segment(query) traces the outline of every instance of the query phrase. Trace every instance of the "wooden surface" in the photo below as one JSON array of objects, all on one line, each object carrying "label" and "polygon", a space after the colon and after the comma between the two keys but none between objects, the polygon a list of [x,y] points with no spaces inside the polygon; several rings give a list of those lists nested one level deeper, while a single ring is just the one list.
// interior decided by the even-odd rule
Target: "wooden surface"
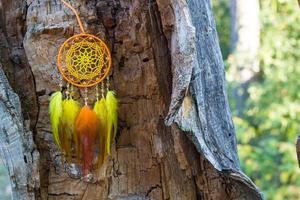
[{"label": "wooden surface", "polygon": [[[216,35],[215,27],[209,1],[161,0],[92,0],[88,1],[80,0],[70,2],[80,11],[86,30],[104,39],[112,50],[113,61],[112,84],[120,100],[120,124],[112,155],[96,175],[93,183],[83,183],[78,176],[78,168],[61,163],[61,156],[53,142],[47,111],[49,95],[58,88],[58,73],[54,62],[58,48],[65,39],[80,31],[75,16],[61,5],[60,1],[42,0],[38,1],[28,0],[1,1],[0,8],[1,40],[8,40],[7,46],[0,46],[2,52],[7,51],[7,56],[1,55],[3,68],[12,86],[21,98],[23,115],[25,119],[30,121],[33,137],[40,155],[39,164],[39,177],[33,181],[34,187],[29,185],[28,190],[33,196],[24,196],[20,199],[78,200],[115,199],[191,200],[202,199],[209,200],[232,199],[262,199],[256,187],[241,173],[237,157],[235,135],[226,96],[223,64]],[[26,140],[20,139],[20,144],[26,144]],[[23,171],[14,173],[28,173],[24,167]],[[165,118],[169,112],[166,122],[169,126],[165,126]],[[34,145],[30,143],[30,148],[34,150]],[[181,130],[188,130],[187,134]]]}]

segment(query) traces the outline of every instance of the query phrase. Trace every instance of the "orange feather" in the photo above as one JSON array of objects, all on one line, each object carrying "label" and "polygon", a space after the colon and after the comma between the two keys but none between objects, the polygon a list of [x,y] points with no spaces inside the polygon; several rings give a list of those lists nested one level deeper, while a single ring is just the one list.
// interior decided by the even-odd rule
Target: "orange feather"
[{"label": "orange feather", "polygon": [[83,175],[86,176],[92,168],[94,155],[96,146],[96,141],[99,130],[99,126],[100,122],[95,112],[91,110],[88,106],[84,106],[80,111],[76,121],[76,128],[78,136],[82,162],[82,167]]}]

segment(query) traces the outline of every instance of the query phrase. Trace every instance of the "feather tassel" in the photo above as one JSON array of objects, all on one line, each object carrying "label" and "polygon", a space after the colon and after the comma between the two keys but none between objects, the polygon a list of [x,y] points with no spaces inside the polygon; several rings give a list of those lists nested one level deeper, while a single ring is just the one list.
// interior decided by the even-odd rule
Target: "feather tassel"
[{"label": "feather tassel", "polygon": [[95,143],[99,130],[99,120],[95,112],[91,110],[88,106],[84,106],[80,111],[77,118],[76,123],[76,130],[78,135],[81,154],[81,158],[83,163],[82,166],[83,175],[85,176],[88,174],[92,167],[93,161],[93,157],[95,150]]},{"label": "feather tassel", "polygon": [[67,161],[69,162],[71,161],[72,153],[72,141],[74,141],[75,145],[76,158],[79,159],[79,154],[78,149],[79,151],[78,144],[78,140],[75,127],[76,119],[80,110],[80,106],[78,102],[72,99],[67,99],[62,101],[62,112],[63,112],[61,121],[63,126],[62,130],[64,134],[64,139],[62,142],[63,149],[65,150]]},{"label": "feather tassel", "polygon": [[55,142],[58,147],[61,148],[61,145],[59,137],[59,126],[62,115],[62,94],[60,91],[56,91],[58,92],[53,93],[50,98],[49,109],[50,120],[51,122],[52,131],[54,139]]},{"label": "feather tassel", "polygon": [[106,142],[107,124],[107,110],[106,105],[105,98],[101,98],[101,100],[98,100],[95,104],[94,106],[94,110],[98,117],[100,121],[99,134],[98,132],[99,138],[99,148],[98,161],[98,165],[97,163],[98,168],[102,165],[107,155],[106,146]]},{"label": "feather tassel", "polygon": [[118,108],[118,102],[114,92],[112,91],[108,91],[106,97],[107,116],[107,134],[106,143],[107,153],[110,154],[110,147],[115,137],[117,132],[118,116],[117,112]]}]

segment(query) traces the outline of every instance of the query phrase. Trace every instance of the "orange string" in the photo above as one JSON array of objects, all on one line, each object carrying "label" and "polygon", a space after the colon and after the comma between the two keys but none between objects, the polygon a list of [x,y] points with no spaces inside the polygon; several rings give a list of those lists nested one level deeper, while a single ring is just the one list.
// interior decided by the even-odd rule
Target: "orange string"
[{"label": "orange string", "polygon": [[61,0],[65,5],[73,11],[76,16],[78,23],[80,27],[81,32],[84,33],[85,33],[83,25],[78,13],[72,5],[68,3],[64,0]]}]

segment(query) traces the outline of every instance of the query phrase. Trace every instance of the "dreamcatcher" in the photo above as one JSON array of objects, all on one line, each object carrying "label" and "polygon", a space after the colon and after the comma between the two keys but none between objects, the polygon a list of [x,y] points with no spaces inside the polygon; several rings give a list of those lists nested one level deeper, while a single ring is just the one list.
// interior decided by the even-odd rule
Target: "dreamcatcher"
[{"label": "dreamcatcher", "polygon": [[[108,75],[111,67],[111,57],[109,49],[103,41],[97,37],[93,35],[85,33],[82,23],[78,14],[74,8],[66,1],[62,0],[63,3],[74,12],[80,27],[81,33],[73,36],[66,40],[60,48],[57,58],[57,66],[61,75],[66,82],[67,89],[63,91],[63,80],[61,80],[60,87],[60,91],[53,93],[50,99],[49,110],[50,118],[54,140],[56,144],[62,152],[68,162],[73,162],[74,158],[82,168],[83,176],[87,176],[93,168],[101,166],[106,158],[110,153],[110,147],[116,135],[117,129],[117,100],[113,91],[109,90],[109,79]],[[74,98],[74,87],[78,87],[83,94],[84,105],[81,107],[80,103]],[[93,106],[89,105],[88,90],[92,89],[95,90],[95,102]]]}]

